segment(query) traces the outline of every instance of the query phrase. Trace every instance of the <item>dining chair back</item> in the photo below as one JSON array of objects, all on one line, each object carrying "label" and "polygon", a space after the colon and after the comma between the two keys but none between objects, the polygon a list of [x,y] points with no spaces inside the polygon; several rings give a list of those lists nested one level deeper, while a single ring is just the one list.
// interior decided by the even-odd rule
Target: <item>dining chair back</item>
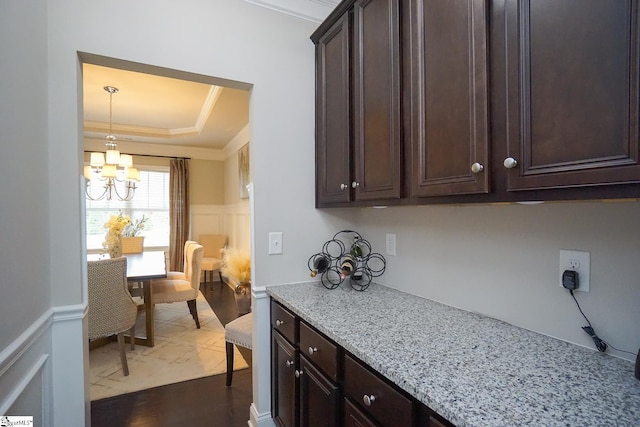
[{"label": "dining chair back", "polygon": [[124,343],[124,331],[130,331],[132,350],[135,344],[135,325],[137,313],[137,307],[128,290],[126,276],[127,260],[124,256],[120,258],[88,261],[88,295],[89,299],[88,320],[88,336],[89,340],[113,335],[117,335],[123,372],[125,376],[129,375]]},{"label": "dining chair back", "polygon": [[153,292],[153,300],[155,304],[186,301],[190,311],[198,329],[200,328],[196,305],[196,299],[199,293],[200,278],[203,254],[204,250],[203,246],[196,243],[191,243],[187,249],[187,261],[185,265],[190,268],[185,268],[184,277],[178,277],[152,280],[151,285]]},{"label": "dining chair back", "polygon": [[169,271],[169,262],[166,262],[167,270],[167,279],[185,279],[186,275],[189,271],[191,267],[187,259],[188,248],[193,244],[198,244],[198,242],[191,240],[187,240],[184,245],[183,252],[183,271]]},{"label": "dining chair back", "polygon": [[204,253],[202,267],[204,274],[205,284],[207,281],[207,272],[211,272],[211,276],[213,276],[213,272],[217,270],[219,274],[220,282],[223,283],[222,275],[220,271],[222,267],[222,255],[221,251],[228,245],[228,238],[226,235],[216,234],[205,234],[199,236],[199,243],[204,246]]}]

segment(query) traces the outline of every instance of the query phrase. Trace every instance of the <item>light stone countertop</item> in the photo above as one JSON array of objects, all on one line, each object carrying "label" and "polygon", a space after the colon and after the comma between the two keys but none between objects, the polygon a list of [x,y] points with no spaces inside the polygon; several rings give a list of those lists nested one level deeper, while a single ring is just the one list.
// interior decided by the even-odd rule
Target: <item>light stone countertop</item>
[{"label": "light stone countertop", "polygon": [[326,289],[318,282],[268,286],[268,294],[401,388],[458,427],[525,426],[640,426],[640,381],[633,376],[633,363],[511,325],[502,321],[458,309],[373,283],[365,292],[353,291],[347,282],[332,290]]}]

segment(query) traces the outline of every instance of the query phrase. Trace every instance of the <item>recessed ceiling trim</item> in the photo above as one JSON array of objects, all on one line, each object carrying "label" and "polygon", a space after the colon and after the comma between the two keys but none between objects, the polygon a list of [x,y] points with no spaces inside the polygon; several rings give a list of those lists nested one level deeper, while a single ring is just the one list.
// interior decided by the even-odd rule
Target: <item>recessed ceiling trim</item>
[{"label": "recessed ceiling trim", "polygon": [[208,94],[203,104],[203,107],[197,120],[195,126],[199,134],[204,126],[215,106],[222,92],[222,88],[218,86],[211,86]]}]

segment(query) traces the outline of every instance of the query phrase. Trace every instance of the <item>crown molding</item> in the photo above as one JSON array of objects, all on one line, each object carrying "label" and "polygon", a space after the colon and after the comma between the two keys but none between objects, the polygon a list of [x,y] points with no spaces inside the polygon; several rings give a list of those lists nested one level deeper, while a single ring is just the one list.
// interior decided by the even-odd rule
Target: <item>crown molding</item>
[{"label": "crown molding", "polygon": [[339,0],[243,0],[246,2],[306,20],[316,23],[322,22],[338,4]]}]

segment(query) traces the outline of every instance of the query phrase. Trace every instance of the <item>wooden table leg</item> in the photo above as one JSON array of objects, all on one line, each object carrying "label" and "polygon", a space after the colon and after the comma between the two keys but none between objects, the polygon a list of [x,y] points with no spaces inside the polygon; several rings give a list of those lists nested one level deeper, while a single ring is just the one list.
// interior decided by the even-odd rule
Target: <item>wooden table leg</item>
[{"label": "wooden table leg", "polygon": [[[144,306],[145,316],[145,323],[146,335],[145,337],[141,337],[136,334],[135,343],[149,347],[154,347],[154,306],[150,280],[144,280],[143,283]],[[127,335],[125,338],[126,342],[129,343],[130,339]]]}]

